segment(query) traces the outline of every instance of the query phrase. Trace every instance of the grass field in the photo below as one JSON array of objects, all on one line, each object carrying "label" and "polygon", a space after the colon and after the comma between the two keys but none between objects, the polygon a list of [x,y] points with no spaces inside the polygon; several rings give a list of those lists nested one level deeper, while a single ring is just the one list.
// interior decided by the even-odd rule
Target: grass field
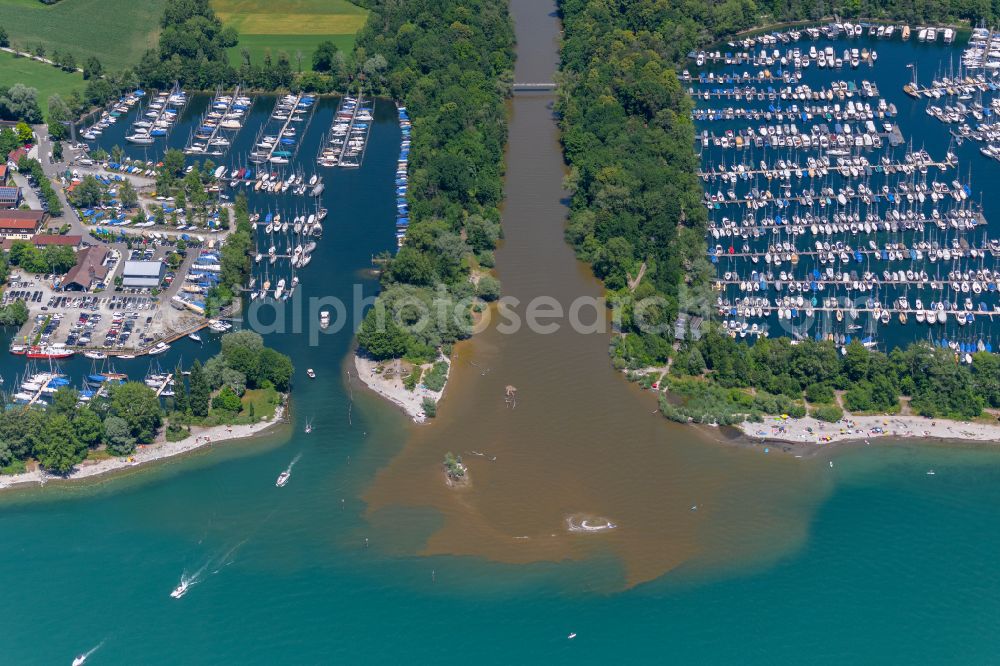
[{"label": "grass field", "polygon": [[249,49],[253,62],[260,63],[267,48],[275,57],[280,50],[289,54],[294,68],[296,51],[301,51],[303,71],[311,68],[312,53],[319,42],[330,39],[343,51],[348,52],[353,48],[355,35],[367,21],[367,11],[345,0],[212,0],[212,6],[225,24],[234,26],[240,34],[240,45],[231,50],[231,61],[238,66],[242,47]]},{"label": "grass field", "polygon": [[15,58],[12,54],[5,52],[0,52],[0,88],[5,90],[17,82],[39,89],[39,104],[43,114],[47,114],[47,104],[49,96],[55,93],[65,96],[74,89],[82,89],[84,85],[82,74],[65,72],[50,65],[26,58]]},{"label": "grass field", "polygon": [[18,47],[33,51],[36,44],[42,43],[50,54],[54,50],[72,53],[79,63],[91,55],[97,56],[106,69],[116,70],[135,64],[155,39],[166,0],[66,0],[53,5],[46,5],[36,0],[0,0],[0,22]]}]

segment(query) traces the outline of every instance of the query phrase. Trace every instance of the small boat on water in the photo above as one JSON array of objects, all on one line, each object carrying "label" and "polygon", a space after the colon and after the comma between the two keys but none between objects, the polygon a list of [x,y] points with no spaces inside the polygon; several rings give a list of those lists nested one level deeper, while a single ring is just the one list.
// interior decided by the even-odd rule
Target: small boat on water
[{"label": "small boat on water", "polygon": [[85,663],[87,658],[86,655],[78,655],[72,662],[72,666],[83,666]]},{"label": "small boat on water", "polygon": [[202,338],[200,336],[197,332],[193,332],[187,335],[187,337],[195,341],[200,343],[202,342]]},{"label": "small boat on water", "polygon": [[179,585],[170,593],[170,597],[175,599],[179,599],[185,595],[189,588],[190,583],[186,580],[182,579]]},{"label": "small boat on water", "polygon": [[159,342],[151,348],[147,353],[150,355],[157,355],[162,354],[166,352],[170,349],[169,345],[163,342]]},{"label": "small boat on water", "polygon": [[98,360],[106,359],[108,355],[103,352],[95,351],[87,351],[83,353],[86,358]]},{"label": "small boat on water", "polygon": [[307,421],[306,425],[305,426],[305,433],[308,434],[312,432],[312,427],[311,423]]},{"label": "small boat on water", "polygon": [[312,368],[308,368],[307,371],[307,375],[309,378],[313,378],[317,377],[315,372]]},{"label": "small boat on water", "polygon": [[277,478],[275,483],[276,487],[284,487],[290,479],[291,473],[289,470],[284,470],[286,471],[281,472]]}]

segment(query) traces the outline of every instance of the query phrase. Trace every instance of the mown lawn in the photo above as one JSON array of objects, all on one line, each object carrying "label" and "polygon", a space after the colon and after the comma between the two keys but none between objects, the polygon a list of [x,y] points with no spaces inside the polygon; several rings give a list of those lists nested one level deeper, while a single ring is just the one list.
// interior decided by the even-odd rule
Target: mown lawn
[{"label": "mown lawn", "polygon": [[13,43],[20,48],[33,51],[36,44],[41,43],[50,54],[53,50],[72,53],[79,63],[91,55],[97,56],[106,69],[116,70],[135,64],[147,48],[156,41],[165,0],[66,0],[53,5],[46,5],[36,0],[0,0],[0,24],[7,30]]},{"label": "mown lawn", "polygon": [[279,51],[287,52],[294,71],[298,71],[298,64],[295,52],[300,51],[302,55],[301,67],[304,72],[312,69],[312,55],[317,45],[326,39],[337,45],[338,49],[347,55],[354,49],[355,35],[245,35],[241,34],[239,46],[229,49],[230,61],[237,68],[242,64],[242,48],[248,49],[251,55],[251,62],[262,63],[268,48],[276,62]]},{"label": "mown lawn", "polygon": [[311,69],[312,54],[318,43],[328,39],[336,44],[340,50],[347,52],[353,49],[355,36],[367,19],[367,11],[345,0],[212,0],[212,6],[225,24],[234,26],[240,34],[240,44],[230,51],[231,62],[236,66],[240,65],[241,49],[249,49],[253,62],[260,63],[267,48],[275,58],[280,50],[288,53],[294,68],[297,68],[296,51],[302,52],[302,70]]},{"label": "mown lawn", "polygon": [[16,83],[20,83],[39,89],[39,104],[43,114],[47,114],[47,106],[48,98],[56,92],[65,97],[74,89],[82,89],[84,85],[82,74],[65,72],[50,65],[27,58],[15,58],[12,54],[5,52],[0,52],[0,88],[5,90]]},{"label": "mown lawn", "polygon": [[[247,422],[254,422],[261,419],[269,419],[273,417],[277,406],[280,401],[280,394],[273,388],[264,389],[247,390],[242,397],[242,402],[243,408],[239,416]],[[254,420],[249,420],[251,404],[253,405],[254,415]]]}]

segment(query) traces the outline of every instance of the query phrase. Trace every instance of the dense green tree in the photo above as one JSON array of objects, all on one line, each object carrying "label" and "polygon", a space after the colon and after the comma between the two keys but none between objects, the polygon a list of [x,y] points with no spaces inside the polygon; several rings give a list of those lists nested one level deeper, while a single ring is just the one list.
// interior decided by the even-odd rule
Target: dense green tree
[{"label": "dense green tree", "polygon": [[312,66],[314,70],[321,72],[330,72],[335,66],[335,61],[338,50],[336,46],[332,41],[324,40],[317,45],[312,57]]},{"label": "dense green tree", "polygon": [[92,408],[86,407],[77,410],[72,420],[74,430],[77,437],[84,446],[91,447],[96,447],[103,441],[104,431],[103,423],[99,415]]},{"label": "dense green tree", "polygon": [[179,363],[174,370],[174,410],[181,413],[186,413],[189,409],[189,401],[188,390],[185,381],[185,377]]},{"label": "dense green tree", "polygon": [[366,314],[358,335],[358,343],[361,349],[374,359],[381,360],[401,357],[406,350],[406,335],[389,316],[380,322],[375,307]]},{"label": "dense green tree", "polygon": [[97,56],[90,56],[85,62],[83,66],[83,78],[86,80],[102,76],[103,72],[103,67]]},{"label": "dense green tree", "polygon": [[79,393],[74,387],[60,387],[53,395],[49,408],[53,414],[61,415],[71,419],[76,411],[79,398]]},{"label": "dense green tree", "polygon": [[129,427],[130,433],[139,443],[147,443],[152,442],[161,422],[162,411],[157,397],[154,391],[143,383],[137,382],[129,382],[112,388],[110,394],[110,410],[112,414],[125,420]]},{"label": "dense green tree", "polygon": [[70,196],[71,201],[76,207],[86,208],[98,206],[102,201],[104,194],[104,189],[94,176],[88,174],[84,176],[80,183],[74,189]]},{"label": "dense green tree", "polygon": [[22,121],[34,124],[42,121],[42,114],[39,106],[37,89],[17,82],[7,90],[6,94],[0,95],[0,114],[5,119]]},{"label": "dense green tree", "polygon": [[132,208],[136,206],[139,200],[138,193],[131,181],[127,179],[123,181],[118,190],[118,200],[127,208]]},{"label": "dense green tree", "polygon": [[291,359],[286,355],[269,348],[264,348],[260,354],[260,366],[263,379],[270,382],[278,391],[285,391],[289,390],[294,368]]},{"label": "dense green tree", "polygon": [[242,404],[238,395],[228,386],[224,386],[216,396],[212,399],[212,409],[219,410],[235,414],[240,411]]},{"label": "dense green tree", "polygon": [[72,119],[72,114],[67,104],[60,95],[57,93],[50,96],[48,100],[48,129],[49,133],[55,140],[59,141],[65,139],[69,135],[68,124]]},{"label": "dense green tree", "polygon": [[190,410],[193,415],[197,417],[204,417],[208,415],[211,390],[202,368],[200,361],[195,361],[189,377],[189,384],[190,388],[189,392]]},{"label": "dense green tree", "polygon": [[58,474],[65,474],[72,470],[74,466],[85,458],[87,448],[78,438],[70,420],[63,414],[54,414],[45,419],[35,439],[34,454],[43,468]]},{"label": "dense green tree", "polygon": [[107,443],[107,447],[108,451],[115,455],[124,456],[131,454],[135,450],[136,444],[136,440],[132,433],[132,429],[124,418],[112,415],[107,417],[104,422],[104,436]]}]

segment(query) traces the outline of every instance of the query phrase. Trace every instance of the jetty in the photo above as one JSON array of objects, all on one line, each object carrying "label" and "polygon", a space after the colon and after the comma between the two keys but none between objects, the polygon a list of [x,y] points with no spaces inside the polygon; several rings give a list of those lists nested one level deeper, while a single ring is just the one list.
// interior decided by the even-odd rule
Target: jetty
[{"label": "jetty", "polygon": [[222,95],[219,89],[201,120],[198,128],[192,130],[187,145],[184,150],[185,154],[206,154],[216,156],[223,156],[231,144],[231,138],[223,138],[219,136],[223,130],[228,129],[238,132],[242,127],[242,121],[232,117],[236,115],[242,116],[243,111],[249,108],[251,102],[242,103],[243,86],[239,83],[230,95]]},{"label": "jetty", "polygon": [[125,137],[127,141],[142,145],[150,145],[157,138],[164,138],[168,135],[188,100],[187,95],[180,88],[179,83],[175,83],[170,92],[161,92],[151,99],[144,114],[134,121],[131,134]]},{"label": "jetty", "polygon": [[346,96],[342,99],[323,143],[320,147],[316,159],[319,166],[355,168],[360,167],[366,151],[373,115],[372,103],[364,101],[363,94],[360,90],[357,97]]}]

